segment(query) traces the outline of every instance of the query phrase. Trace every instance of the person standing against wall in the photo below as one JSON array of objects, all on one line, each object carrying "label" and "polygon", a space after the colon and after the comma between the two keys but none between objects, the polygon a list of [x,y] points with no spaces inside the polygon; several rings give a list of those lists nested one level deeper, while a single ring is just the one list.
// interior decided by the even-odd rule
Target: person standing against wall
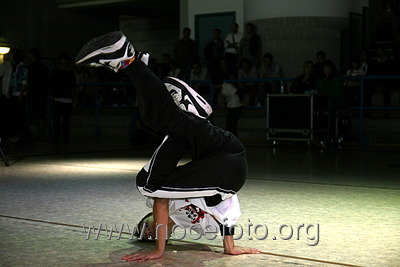
[{"label": "person standing against wall", "polygon": [[241,40],[240,43],[240,47],[239,51],[241,59],[245,58],[249,60],[254,67],[260,68],[261,62],[261,56],[262,52],[261,39],[260,35],[256,33],[256,28],[254,24],[252,23],[248,23],[245,27],[245,34]]},{"label": "person standing against wall", "polygon": [[239,27],[238,22],[237,24],[236,22],[231,24],[231,28],[232,32],[227,34],[224,41],[225,52],[225,56],[228,66],[228,67],[232,73],[237,72],[238,63],[239,57],[239,50],[240,42],[243,36],[243,34],[238,31]]},{"label": "person standing against wall", "polygon": [[183,72],[183,79],[189,79],[192,66],[195,61],[198,60],[198,44],[194,40],[190,38],[191,29],[187,27],[183,29],[183,37],[176,42],[174,49],[174,58],[178,63]]},{"label": "person standing against wall", "polygon": [[30,63],[28,69],[28,92],[29,100],[32,106],[33,111],[33,115],[37,126],[38,132],[39,143],[43,144],[47,142],[47,136],[46,132],[47,126],[47,114],[49,83],[49,72],[48,68],[44,63],[40,61],[41,51],[37,48],[31,48],[29,57],[30,59]]},{"label": "person standing against wall", "polygon": [[222,56],[223,58],[224,52],[224,42],[221,38],[221,30],[217,28],[216,28],[214,29],[213,30],[213,38],[206,45],[204,51],[205,58],[207,62],[207,67],[211,75],[212,80],[213,79],[217,70],[219,66],[219,61]]},{"label": "person standing against wall", "polygon": [[26,65],[23,61],[23,56],[22,51],[16,48],[12,48],[7,56],[8,61],[3,66],[4,68],[1,75],[2,81],[2,91],[5,96],[10,99],[9,114],[12,118],[12,125],[7,126],[16,130],[14,132],[16,135],[10,139],[10,141],[18,144],[25,145],[31,142],[32,135],[27,118],[28,108],[27,98],[28,84],[28,69]]},{"label": "person standing against wall", "polygon": [[73,104],[73,91],[76,85],[76,78],[75,73],[70,63],[70,58],[68,54],[62,53],[59,57],[60,62],[59,67],[54,70],[51,77],[51,88],[53,93],[54,107],[54,141],[57,142],[60,137],[62,130],[63,141],[66,145],[69,142],[70,117],[71,113]]}]

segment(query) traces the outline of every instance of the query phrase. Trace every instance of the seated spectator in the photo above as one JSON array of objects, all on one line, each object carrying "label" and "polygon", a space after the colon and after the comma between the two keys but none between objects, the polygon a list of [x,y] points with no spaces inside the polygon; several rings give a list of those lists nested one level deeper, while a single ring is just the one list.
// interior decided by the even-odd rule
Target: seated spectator
[{"label": "seated spectator", "polygon": [[290,92],[294,94],[298,94],[311,93],[315,91],[316,87],[316,76],[314,72],[313,66],[313,62],[309,60],[308,60],[304,63],[303,68],[303,73],[297,77],[296,78],[293,82],[290,88]]},{"label": "seated spectator", "polygon": [[212,82],[214,86],[215,90],[214,91],[214,98],[213,105],[217,106],[218,102],[219,92],[221,91],[222,87],[223,84],[225,80],[232,80],[237,79],[237,71],[236,71],[229,66],[228,59],[224,57],[221,57],[219,61],[219,69],[218,67],[216,73],[214,76]]},{"label": "seated spectator", "polygon": [[[275,61],[274,61],[273,57],[270,53],[266,53],[263,57],[263,62],[262,67],[260,71],[260,79],[277,78],[284,78],[284,74],[282,69],[280,65]],[[279,81],[268,81],[266,82],[261,82],[260,85],[258,98],[261,106],[265,106],[266,100],[266,94],[276,94],[280,93],[280,89],[283,83]]]},{"label": "seated spectator", "polygon": [[[396,75],[398,67],[395,62],[395,60],[390,57],[388,53],[383,47],[377,49],[377,56],[376,60],[372,61],[369,71],[370,75],[380,76],[391,75]],[[373,80],[374,90],[382,92],[383,98],[384,106],[387,107],[391,105],[391,91],[397,87],[397,81],[390,79],[377,79]]]},{"label": "seated spectator", "polygon": [[[201,81],[210,80],[210,76],[207,68],[202,67],[200,63],[201,62],[196,61],[193,65],[192,68],[189,81]],[[210,100],[210,88],[208,83],[190,83],[191,87],[208,100],[209,98]]]},{"label": "seated spectator", "polygon": [[339,107],[342,103],[343,94],[343,90],[342,83],[339,77],[335,64],[329,60],[325,60],[323,67],[323,71],[326,77],[317,80],[316,89],[318,93],[329,96],[329,107]]},{"label": "seated spectator", "polygon": [[[358,79],[347,79],[349,80],[345,80],[343,84],[344,88],[344,105],[350,107],[357,105],[360,85],[360,80]],[[354,57],[351,62],[351,66],[346,72],[345,76],[350,77],[359,77],[363,75],[364,75],[363,71],[360,66],[359,58],[358,57]]]},{"label": "seated spectator", "polygon": [[[244,101],[247,105],[247,103],[252,106],[255,106],[256,102],[256,98],[258,93],[258,86],[257,82],[247,81],[245,82],[240,82],[239,85],[240,90],[243,95]],[[241,80],[245,80],[258,79],[259,77],[259,73],[258,69],[254,66],[252,65],[251,61],[245,58],[241,60],[240,67],[238,71],[238,78]]]},{"label": "seated spectator", "polygon": [[209,80],[209,73],[207,68],[201,66],[200,62],[197,61],[193,64],[191,73],[190,78],[191,81],[205,80]]},{"label": "seated spectator", "polygon": [[237,79],[238,71],[236,71],[231,68],[230,68],[228,59],[224,57],[221,57],[219,61],[219,67],[215,76],[215,79],[213,80],[213,84],[222,84],[223,82],[223,80],[230,80]]},{"label": "seated spectator", "polygon": [[170,60],[170,64],[169,65],[170,69],[168,77],[169,76],[174,77],[179,79],[183,79],[184,78],[184,74],[181,68],[179,68],[178,63],[175,59],[171,59],[173,60]]}]

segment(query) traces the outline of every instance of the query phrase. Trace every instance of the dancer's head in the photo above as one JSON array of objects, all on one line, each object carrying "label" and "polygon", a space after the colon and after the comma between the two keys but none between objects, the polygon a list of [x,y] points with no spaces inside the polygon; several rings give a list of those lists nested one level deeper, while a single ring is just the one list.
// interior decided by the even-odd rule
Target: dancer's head
[{"label": "dancer's head", "polygon": [[[152,211],[142,218],[139,222],[137,226],[138,230],[138,232],[135,232],[135,236],[139,238],[139,240],[144,241],[155,241],[155,239],[153,235],[154,232],[155,234],[154,220]],[[143,234],[142,232],[143,230]]]}]

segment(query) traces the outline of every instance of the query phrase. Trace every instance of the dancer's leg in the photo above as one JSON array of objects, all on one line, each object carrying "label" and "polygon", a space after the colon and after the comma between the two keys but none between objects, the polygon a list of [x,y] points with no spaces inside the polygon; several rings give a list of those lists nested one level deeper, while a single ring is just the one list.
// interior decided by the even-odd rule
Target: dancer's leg
[{"label": "dancer's leg", "polygon": [[[247,167],[244,148],[238,140],[228,133],[214,127],[206,121],[187,114],[178,109],[162,82],[141,62],[134,62],[124,71],[136,86],[140,102],[139,104],[144,121],[159,131],[163,130],[170,135],[160,146],[154,154],[149,164],[144,167],[137,176],[137,188],[144,196],[163,198],[181,198],[221,196],[210,201],[210,205],[216,205],[220,201],[233,195],[243,186],[246,176]],[[186,150],[193,155],[194,160],[182,166],[176,167]]]},{"label": "dancer's leg", "polygon": [[[141,194],[149,197],[168,198],[184,198],[203,197],[220,196],[214,201],[214,205],[218,204],[220,201],[230,197],[239,191],[245,182],[247,168],[245,152],[233,154],[218,154],[191,161],[184,165],[176,167],[169,175],[159,176],[154,169],[148,169],[144,168],[137,176],[137,187]],[[167,144],[166,149],[161,148],[151,161],[151,165],[159,168],[165,164],[164,160],[171,152]]]},{"label": "dancer's leg", "polygon": [[228,198],[237,192],[244,184],[246,177],[247,168],[246,157],[244,149],[233,153],[217,153],[205,155],[186,164],[176,167],[179,161],[187,149],[171,137],[167,136],[154,153],[150,161],[138,174],[136,178],[137,188],[142,195],[150,197],[167,198],[181,198],[206,197],[206,202],[211,206],[218,204],[221,200]]},{"label": "dancer's leg", "polygon": [[[171,141],[164,144],[167,148],[161,148],[154,159],[151,168],[144,169],[138,176],[138,187],[142,194],[154,197],[166,198],[171,197],[190,197],[211,196],[219,194],[224,198],[237,192],[244,183],[246,168],[246,162],[244,148],[240,141],[231,134],[211,125],[208,121],[179,109],[168,92],[166,87],[149,68],[135,57],[136,53],[121,32],[116,32],[93,39],[84,46],[77,57],[77,63],[93,65],[105,65],[110,66],[116,71],[122,69],[136,86],[139,98],[140,106],[144,122],[160,133],[170,135]],[[181,167],[175,167],[182,154],[181,149],[187,151],[191,154],[193,161]],[[191,100],[190,95],[186,94],[184,100]],[[190,105],[186,102],[178,104]],[[155,172],[156,168],[160,172]]]},{"label": "dancer's leg", "polygon": [[150,160],[142,169],[136,176],[136,183],[138,188],[142,188],[143,191],[148,192],[152,192],[158,189],[165,184],[166,180],[174,171],[177,167],[178,163],[186,151],[186,149],[169,136],[166,136],[160,145],[153,154]]},{"label": "dancer's leg", "polygon": [[135,86],[139,102],[139,106],[142,118],[145,123],[156,131],[162,134],[170,134],[179,128],[179,124],[182,119],[182,115],[180,109],[177,107],[162,81],[142,62],[136,60],[122,71],[125,73]]}]

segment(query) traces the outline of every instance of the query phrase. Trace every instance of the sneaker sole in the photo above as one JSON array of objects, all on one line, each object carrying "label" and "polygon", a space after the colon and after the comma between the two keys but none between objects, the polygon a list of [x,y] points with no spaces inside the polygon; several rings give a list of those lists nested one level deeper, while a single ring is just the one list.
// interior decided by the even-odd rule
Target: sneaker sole
[{"label": "sneaker sole", "polygon": [[120,49],[124,44],[126,40],[126,36],[120,31],[115,31],[117,32],[112,32],[98,37],[93,39],[86,43],[78,54],[75,60],[76,64],[80,64],[98,55],[112,53]]}]

